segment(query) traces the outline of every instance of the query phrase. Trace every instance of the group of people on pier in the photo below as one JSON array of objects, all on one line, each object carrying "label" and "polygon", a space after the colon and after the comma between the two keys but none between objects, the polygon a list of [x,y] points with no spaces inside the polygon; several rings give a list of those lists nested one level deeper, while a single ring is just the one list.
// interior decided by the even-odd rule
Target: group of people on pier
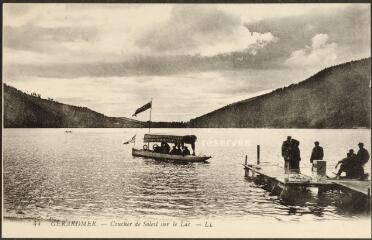
[{"label": "group of people on pier", "polygon": [[294,139],[290,136],[288,136],[286,141],[283,142],[282,147],[282,155],[284,159],[284,167],[286,170],[299,171],[300,167],[299,164],[301,160],[300,151],[299,147],[300,143],[298,140]]},{"label": "group of people on pier", "polygon": [[176,155],[181,155],[183,156],[190,155],[190,151],[187,146],[182,146],[182,150],[181,148],[181,144],[174,144],[171,151],[169,144],[165,142],[161,142],[161,146],[154,145],[154,152],[167,154]]},{"label": "group of people on pier", "polygon": [[[346,178],[352,178],[365,179],[364,166],[368,161],[370,157],[369,153],[364,147],[363,142],[358,144],[359,149],[356,155],[351,148],[347,154],[347,157],[338,162],[335,168],[337,168],[339,164],[340,166],[339,170],[336,176],[338,179],[344,171],[346,174]],[[301,159],[299,145],[300,145],[299,141],[295,139],[290,136],[288,136],[286,141],[283,142],[282,147],[282,156],[284,160],[284,168],[289,171],[296,172],[300,172],[300,163]],[[317,140],[314,143],[314,147],[311,154],[310,161],[313,167],[314,161],[319,160],[323,160],[324,155],[324,151]]]},{"label": "group of people on pier", "polygon": [[350,149],[346,157],[338,162],[335,168],[341,163],[338,173],[336,174],[338,178],[340,177],[343,172],[345,172],[346,176],[346,178],[362,178],[365,176],[364,171],[364,166],[368,161],[370,157],[368,151],[364,148],[364,144],[363,143],[359,143],[358,145],[359,149],[357,153],[358,154],[355,154],[353,149]]}]

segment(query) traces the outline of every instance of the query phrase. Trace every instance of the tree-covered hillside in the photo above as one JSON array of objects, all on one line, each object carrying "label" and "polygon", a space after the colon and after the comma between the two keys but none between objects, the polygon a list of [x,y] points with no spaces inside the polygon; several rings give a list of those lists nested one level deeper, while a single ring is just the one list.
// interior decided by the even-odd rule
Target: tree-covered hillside
[{"label": "tree-covered hillside", "polygon": [[308,79],[297,84],[293,84],[287,87],[278,89],[270,93],[242,101],[234,103],[204,115],[191,120],[190,127],[227,128],[233,127],[238,128],[264,127],[277,128],[351,128],[366,127],[370,128],[371,124],[371,90],[370,85],[371,61],[369,57],[368,59],[354,61],[335,66],[322,70]]}]

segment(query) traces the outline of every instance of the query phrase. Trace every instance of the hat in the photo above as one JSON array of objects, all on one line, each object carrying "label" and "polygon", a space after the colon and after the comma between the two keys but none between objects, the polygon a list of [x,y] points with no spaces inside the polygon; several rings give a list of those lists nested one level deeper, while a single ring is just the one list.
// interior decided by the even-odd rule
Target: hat
[{"label": "hat", "polygon": [[354,150],[352,149],[350,149],[349,152],[354,152]]},{"label": "hat", "polygon": [[358,146],[364,146],[364,144],[360,142],[359,144],[358,142]]},{"label": "hat", "polygon": [[314,144],[318,145],[320,143],[317,141],[315,141]]},{"label": "hat", "polygon": [[291,136],[287,136],[287,139],[291,139]]}]

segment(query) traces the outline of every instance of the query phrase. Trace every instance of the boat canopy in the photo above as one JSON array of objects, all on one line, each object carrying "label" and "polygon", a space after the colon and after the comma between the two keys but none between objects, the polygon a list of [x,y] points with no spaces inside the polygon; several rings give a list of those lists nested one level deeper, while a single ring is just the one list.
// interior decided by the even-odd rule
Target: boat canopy
[{"label": "boat canopy", "polygon": [[185,135],[183,136],[171,135],[145,134],[144,137],[144,142],[163,142],[172,143],[179,144],[177,143],[183,144],[183,143],[195,145],[194,144],[197,138],[195,135]]}]

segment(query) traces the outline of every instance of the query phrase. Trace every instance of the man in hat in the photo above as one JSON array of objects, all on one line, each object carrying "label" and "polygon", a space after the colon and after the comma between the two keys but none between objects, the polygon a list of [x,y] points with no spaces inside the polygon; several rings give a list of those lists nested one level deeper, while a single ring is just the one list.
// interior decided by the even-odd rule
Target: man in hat
[{"label": "man in hat", "polygon": [[172,148],[172,149],[169,154],[174,155],[178,154],[177,153],[177,149],[175,144]]},{"label": "man in hat", "polygon": [[364,144],[363,143],[359,143],[358,145],[359,149],[357,155],[357,159],[359,163],[363,166],[367,163],[370,157],[368,151],[364,148]]},{"label": "man in hat", "polygon": [[190,152],[187,146],[184,146],[183,149],[182,154],[183,156],[190,155]]},{"label": "man in hat", "polygon": [[335,176],[339,179],[341,176],[342,172],[345,172],[346,174],[346,178],[354,178],[355,173],[354,172],[356,164],[357,166],[356,159],[356,154],[355,154],[353,149],[350,149],[348,153],[347,152],[347,157],[341,160],[336,164],[335,168],[337,168],[339,164],[341,164],[338,172]]},{"label": "man in hat", "polygon": [[356,156],[357,163],[356,170],[357,174],[359,178],[363,178],[363,180],[365,176],[364,173],[364,166],[368,161],[370,157],[370,156],[368,152],[364,147],[364,145],[363,143],[359,143],[358,145],[359,149]]},{"label": "man in hat", "polygon": [[299,165],[301,160],[300,151],[299,147],[300,143],[299,141],[295,139],[291,139],[290,153],[289,162],[289,170],[292,172],[300,173],[300,165]]},{"label": "man in hat", "polygon": [[289,169],[289,165],[291,149],[291,140],[292,140],[291,136],[288,136],[286,141],[283,141],[282,148],[282,156],[284,160],[285,164],[284,165],[284,169],[287,171]]},{"label": "man in hat", "polygon": [[313,148],[312,153],[310,159],[310,161],[313,165],[313,161],[316,160],[323,160],[324,152],[322,147],[320,146],[318,141],[315,141],[314,143],[315,147]]}]

